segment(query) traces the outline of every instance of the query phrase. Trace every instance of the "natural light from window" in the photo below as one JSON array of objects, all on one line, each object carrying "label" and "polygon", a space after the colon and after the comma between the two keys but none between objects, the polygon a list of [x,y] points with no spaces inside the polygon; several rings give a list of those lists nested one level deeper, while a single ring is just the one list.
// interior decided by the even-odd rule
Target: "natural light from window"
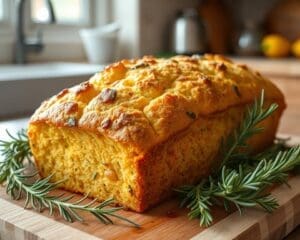
[{"label": "natural light from window", "polygon": [[3,18],[3,0],[0,0],[0,20],[4,19]]},{"label": "natural light from window", "polygon": [[[86,9],[83,5],[88,1],[86,0],[54,0],[50,1],[52,2],[56,18],[57,23],[66,24],[81,24],[84,19],[84,13],[85,15],[84,9]],[[48,20],[49,18],[49,13],[47,9],[46,1],[44,0],[32,0],[31,3],[31,13],[33,21],[38,22],[44,22]]]}]

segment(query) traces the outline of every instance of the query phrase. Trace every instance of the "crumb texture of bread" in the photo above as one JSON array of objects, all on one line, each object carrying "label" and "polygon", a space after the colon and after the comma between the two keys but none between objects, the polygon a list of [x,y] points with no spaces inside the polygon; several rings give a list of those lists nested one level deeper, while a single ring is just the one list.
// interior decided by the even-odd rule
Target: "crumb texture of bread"
[{"label": "crumb texture of bread", "polygon": [[123,60],[106,67],[104,71],[95,74],[89,81],[62,91],[48,100],[42,103],[31,118],[28,130],[30,145],[39,171],[43,177],[54,173],[53,180],[68,179],[62,184],[65,189],[81,193],[88,193],[102,201],[113,196],[119,204],[133,210],[141,212],[170,196],[173,188],[181,185],[194,183],[211,172],[211,170],[217,163],[219,149],[222,139],[238,126],[248,105],[261,95],[262,88],[265,92],[266,105],[275,102],[280,106],[274,115],[263,122],[264,132],[249,141],[254,151],[258,151],[271,144],[275,136],[281,114],[285,107],[284,97],[279,89],[270,81],[244,65],[238,65],[219,55],[205,55],[201,57],[176,56],[168,59],[162,59],[149,56],[133,60]]}]

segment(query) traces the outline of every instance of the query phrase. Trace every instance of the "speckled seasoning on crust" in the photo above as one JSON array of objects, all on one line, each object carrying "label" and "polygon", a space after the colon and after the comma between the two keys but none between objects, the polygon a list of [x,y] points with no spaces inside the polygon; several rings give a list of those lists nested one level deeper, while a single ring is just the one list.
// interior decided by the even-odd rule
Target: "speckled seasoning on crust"
[{"label": "speckled seasoning on crust", "polygon": [[204,176],[210,173],[213,167],[218,164],[218,152],[222,139],[238,126],[248,105],[265,90],[265,104],[276,102],[280,107],[274,115],[262,123],[265,129],[263,133],[251,139],[250,144],[255,152],[261,150],[273,142],[281,113],[285,107],[284,97],[277,87],[271,82],[244,65],[237,65],[219,55],[206,55],[202,57],[175,56],[169,59],[160,59],[149,56],[133,60],[124,60],[109,66],[103,71],[96,74],[88,81],[72,88],[65,90],[42,103],[31,118],[28,131],[32,151],[40,174],[44,177],[54,173],[53,181],[67,178],[62,187],[73,192],[86,193],[101,200],[114,197],[118,204],[130,209],[141,212],[170,196],[174,187],[197,182]]}]

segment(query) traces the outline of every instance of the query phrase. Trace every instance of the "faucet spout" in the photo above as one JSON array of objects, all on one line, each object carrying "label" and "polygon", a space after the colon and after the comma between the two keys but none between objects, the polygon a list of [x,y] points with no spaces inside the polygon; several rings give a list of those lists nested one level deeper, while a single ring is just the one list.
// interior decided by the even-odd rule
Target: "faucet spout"
[{"label": "faucet spout", "polygon": [[56,16],[54,10],[53,5],[51,0],[46,0],[46,2],[49,12],[50,20],[49,18],[49,23],[55,23],[56,21]]}]

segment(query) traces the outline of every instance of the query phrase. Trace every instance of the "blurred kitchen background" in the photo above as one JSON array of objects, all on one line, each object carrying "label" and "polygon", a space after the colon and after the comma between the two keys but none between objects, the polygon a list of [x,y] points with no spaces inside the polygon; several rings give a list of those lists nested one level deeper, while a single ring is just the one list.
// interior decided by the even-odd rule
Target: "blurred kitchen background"
[{"label": "blurred kitchen background", "polygon": [[[238,62],[245,63],[260,71],[277,83],[286,94],[290,108],[287,112],[295,123],[300,119],[300,114],[296,108],[300,107],[298,98],[300,74],[300,0],[150,0],[14,0],[0,0],[0,120],[28,116],[39,106],[40,102],[62,89],[86,80],[94,73],[103,69],[105,65],[123,58],[132,58],[148,55],[167,57],[177,54],[189,54],[218,53],[226,55]],[[288,125],[280,130],[288,130]]]},{"label": "blurred kitchen background", "polygon": [[[80,62],[88,60],[85,49],[94,39],[98,38],[99,48],[103,44],[108,48],[112,47],[103,41],[103,33],[100,28],[110,23],[115,23],[105,32],[116,31],[117,42],[111,44],[118,44],[118,49],[114,45],[114,50],[119,50],[111,61],[115,61],[119,58],[128,58],[140,56],[147,54],[158,55],[169,55],[176,52],[176,40],[179,46],[184,41],[193,45],[185,48],[197,53],[208,52],[236,55],[258,56],[263,55],[262,41],[264,37],[270,34],[280,34],[269,40],[271,47],[279,45],[286,49],[286,40],[291,46],[300,36],[300,2],[295,0],[150,0],[35,0],[0,0],[0,63],[10,63],[14,61],[14,44],[17,40],[17,26],[20,13],[24,27],[24,32],[27,39],[40,40],[44,48],[40,51],[29,51],[26,57],[28,62],[52,61],[75,61]],[[292,51],[282,51],[285,53],[276,53],[280,57],[293,56]],[[80,33],[80,29],[93,28],[94,32]],[[178,53],[183,53],[183,45]],[[198,32],[192,24],[199,27]],[[114,36],[109,36],[112,41]],[[84,47],[83,41],[87,44]],[[197,44],[194,40],[198,40]]]}]

